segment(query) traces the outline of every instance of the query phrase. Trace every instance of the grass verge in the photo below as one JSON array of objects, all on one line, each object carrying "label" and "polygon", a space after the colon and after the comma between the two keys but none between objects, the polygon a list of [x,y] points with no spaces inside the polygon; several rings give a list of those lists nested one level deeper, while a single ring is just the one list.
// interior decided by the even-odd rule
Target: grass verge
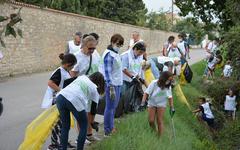
[{"label": "grass verge", "polygon": [[[147,119],[147,112],[141,112],[132,114],[125,117],[116,122],[117,133],[108,138],[104,139],[103,141],[99,142],[88,148],[88,149],[93,150],[97,149],[98,150],[156,150],[213,150],[217,148],[211,139],[211,137],[208,132],[204,126],[200,125],[196,118],[185,104],[180,101],[176,95],[174,95],[174,103],[176,111],[174,118],[174,123],[176,131],[176,140],[174,141],[173,137],[173,133],[171,121],[169,114],[169,110],[167,109],[164,116],[164,125],[165,129],[163,137],[158,137],[158,135],[150,129]],[[197,102],[193,101],[201,94],[193,85],[199,84],[198,82],[200,78],[199,76],[204,69],[204,65],[193,65],[194,78],[192,84],[189,84],[183,87],[183,91],[188,101],[193,108]]]}]

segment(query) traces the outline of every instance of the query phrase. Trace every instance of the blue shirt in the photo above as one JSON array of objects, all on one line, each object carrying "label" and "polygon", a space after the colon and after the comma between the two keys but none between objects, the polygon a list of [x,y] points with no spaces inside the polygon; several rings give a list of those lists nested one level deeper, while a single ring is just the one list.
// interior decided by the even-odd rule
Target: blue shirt
[{"label": "blue shirt", "polygon": [[115,58],[111,56],[109,52],[104,58],[104,66],[105,70],[104,68],[105,76],[105,78],[107,86],[111,85],[112,83],[111,78],[112,80],[111,75],[112,77],[111,71],[112,73],[112,68],[114,59]]}]

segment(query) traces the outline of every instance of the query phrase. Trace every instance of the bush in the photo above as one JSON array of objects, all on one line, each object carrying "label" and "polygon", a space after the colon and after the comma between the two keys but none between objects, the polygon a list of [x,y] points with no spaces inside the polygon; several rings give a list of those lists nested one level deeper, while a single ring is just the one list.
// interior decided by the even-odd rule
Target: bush
[{"label": "bush", "polygon": [[234,68],[234,73],[236,76],[240,76],[240,39],[240,25],[232,27],[229,31],[225,33],[224,38],[224,42],[226,54],[226,59],[228,59],[232,60]]}]

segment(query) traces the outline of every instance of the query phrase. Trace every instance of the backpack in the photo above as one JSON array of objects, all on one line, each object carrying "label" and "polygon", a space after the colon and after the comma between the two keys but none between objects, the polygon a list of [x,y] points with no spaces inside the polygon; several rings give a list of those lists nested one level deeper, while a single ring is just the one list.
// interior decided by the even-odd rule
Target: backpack
[{"label": "backpack", "polygon": [[193,73],[190,67],[186,61],[186,66],[183,72],[183,74],[185,78],[188,83],[191,83],[193,75]]}]

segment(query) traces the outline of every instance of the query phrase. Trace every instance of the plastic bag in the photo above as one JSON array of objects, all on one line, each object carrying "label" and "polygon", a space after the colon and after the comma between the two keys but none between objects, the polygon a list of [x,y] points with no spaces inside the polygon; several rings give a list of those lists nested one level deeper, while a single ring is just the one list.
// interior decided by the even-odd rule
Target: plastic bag
[{"label": "plastic bag", "polygon": [[[41,150],[43,145],[50,134],[53,128],[59,120],[59,112],[55,104],[53,106],[43,112],[27,126],[25,133],[25,137],[23,142],[22,143],[19,148],[19,150]],[[71,127],[74,127],[74,121],[72,113],[71,114]]]},{"label": "plastic bag", "polygon": [[150,68],[146,70],[145,73],[145,80],[148,86],[152,81],[153,80],[155,79],[151,70],[151,68]]}]

